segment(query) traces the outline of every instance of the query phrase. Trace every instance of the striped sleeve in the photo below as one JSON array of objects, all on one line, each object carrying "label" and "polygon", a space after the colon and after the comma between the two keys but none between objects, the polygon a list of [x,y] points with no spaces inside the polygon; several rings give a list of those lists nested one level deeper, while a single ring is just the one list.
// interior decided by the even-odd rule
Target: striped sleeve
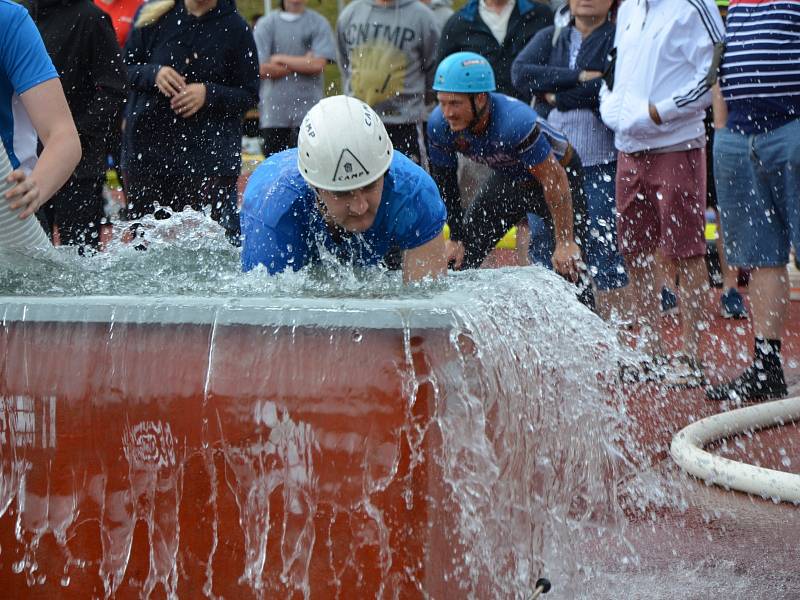
[{"label": "striped sleeve", "polygon": [[688,62],[688,71],[687,84],[676,90],[671,97],[656,102],[656,108],[662,120],[666,122],[705,109],[710,103],[710,88],[713,80],[709,76],[713,61],[715,46],[724,42],[724,26],[718,10],[711,0],[687,0],[686,17],[686,22],[680,22],[680,30],[673,32],[676,46]]}]

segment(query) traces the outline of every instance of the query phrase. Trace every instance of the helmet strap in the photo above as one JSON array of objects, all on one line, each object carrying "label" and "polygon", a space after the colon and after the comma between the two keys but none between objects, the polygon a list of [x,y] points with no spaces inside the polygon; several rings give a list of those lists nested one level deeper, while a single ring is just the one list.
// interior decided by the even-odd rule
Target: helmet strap
[{"label": "helmet strap", "polygon": [[472,120],[468,123],[467,129],[471,131],[477,126],[483,117],[486,113],[489,106],[488,97],[486,102],[482,108],[478,111],[477,105],[475,101],[476,94],[470,94],[469,97],[472,110],[474,115]]}]

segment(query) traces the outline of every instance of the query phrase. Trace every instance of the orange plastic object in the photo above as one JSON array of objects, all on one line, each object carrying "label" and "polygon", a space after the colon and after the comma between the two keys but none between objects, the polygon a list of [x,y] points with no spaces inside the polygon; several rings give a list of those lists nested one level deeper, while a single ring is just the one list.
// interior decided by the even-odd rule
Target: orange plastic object
[{"label": "orange plastic object", "polygon": [[16,322],[0,327],[0,450],[2,462],[0,537],[0,587],[15,598],[160,597],[217,597],[318,598],[423,597],[451,598],[465,595],[447,576],[459,554],[447,538],[448,512],[435,459],[438,441],[435,428],[427,428],[433,394],[425,384],[418,386],[412,406],[408,391],[410,378],[423,379],[431,360],[449,359],[446,332],[417,331],[405,342],[402,330],[238,325]]}]

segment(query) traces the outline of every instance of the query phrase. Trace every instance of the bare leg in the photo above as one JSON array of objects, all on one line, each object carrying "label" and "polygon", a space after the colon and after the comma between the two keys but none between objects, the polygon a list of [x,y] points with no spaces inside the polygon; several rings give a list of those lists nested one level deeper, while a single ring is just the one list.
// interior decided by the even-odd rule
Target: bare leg
[{"label": "bare leg", "polygon": [[682,314],[683,348],[684,353],[694,359],[699,361],[699,345],[702,332],[707,329],[706,299],[708,288],[708,277],[704,256],[675,260],[681,280],[681,302]]},{"label": "bare leg", "polygon": [[632,322],[640,327],[640,331],[637,346],[641,350],[652,355],[663,354],[663,349],[657,326],[660,315],[660,279],[657,275],[656,258],[653,254],[631,257],[627,260],[629,279],[631,309],[630,313]]},{"label": "bare leg", "polygon": [[750,294],[753,316],[753,324],[755,336],[770,340],[777,340],[782,339],[785,322],[789,304],[789,280],[786,266],[779,267],[762,267],[754,269],[751,274]]},{"label": "bare leg", "polygon": [[629,285],[621,288],[606,290],[599,290],[595,289],[595,307],[598,314],[603,320],[617,322],[621,320],[630,313]]}]

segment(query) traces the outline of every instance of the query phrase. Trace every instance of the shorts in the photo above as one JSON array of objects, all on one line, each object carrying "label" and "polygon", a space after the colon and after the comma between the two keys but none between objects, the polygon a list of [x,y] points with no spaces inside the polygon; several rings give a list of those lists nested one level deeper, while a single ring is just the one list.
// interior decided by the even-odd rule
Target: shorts
[{"label": "shorts", "polygon": [[654,254],[658,249],[668,259],[683,259],[704,256],[706,251],[706,242],[704,238],[706,193],[706,160],[704,148],[690,150],[660,153],[643,152],[634,154],[619,152],[618,157],[616,181],[616,191],[618,215],[618,235],[621,254],[625,256],[635,256],[643,254]]},{"label": "shorts", "polygon": [[721,219],[724,231],[724,245],[729,264],[739,267],[773,267],[787,265],[791,245],[800,250],[800,118],[769,132],[752,135],[736,133],[726,129],[718,130],[714,152],[715,175]]}]

